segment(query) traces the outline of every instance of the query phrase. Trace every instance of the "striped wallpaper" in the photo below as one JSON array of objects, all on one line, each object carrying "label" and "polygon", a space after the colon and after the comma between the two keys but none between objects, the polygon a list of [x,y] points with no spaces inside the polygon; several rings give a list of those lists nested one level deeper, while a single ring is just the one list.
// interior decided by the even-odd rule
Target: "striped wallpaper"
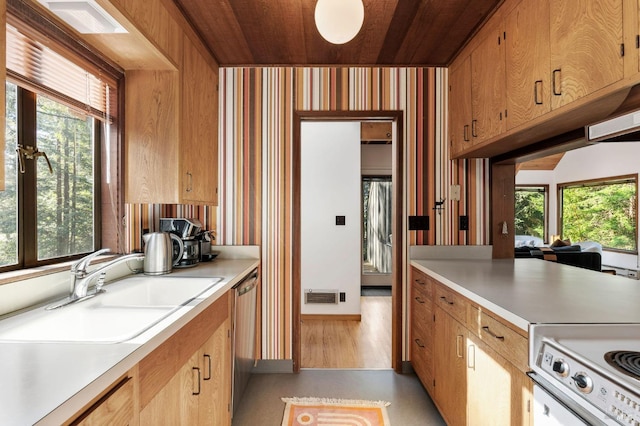
[{"label": "striped wallpaper", "polygon": [[[219,207],[176,205],[125,205],[127,229],[126,250],[140,249],[142,230],[157,230],[160,217],[195,217],[201,220],[205,228],[217,230],[217,244],[261,246],[262,272],[262,359],[291,359],[292,219],[292,143],[294,111],[365,111],[402,110],[404,119],[405,167],[404,185],[405,215],[428,215],[431,223],[430,231],[406,231],[404,238],[408,245],[488,244],[488,206],[489,165],[486,160],[449,160],[447,129],[447,70],[437,68],[381,68],[279,67],[257,68],[220,68],[219,165],[220,172]],[[461,201],[450,201],[449,188],[453,183],[461,186]],[[469,231],[458,231],[458,215],[469,215]],[[435,202],[445,198],[442,211],[434,210]],[[408,271],[406,255],[403,270]]]},{"label": "striped wallpaper", "polygon": [[[292,217],[292,172],[291,168],[293,112],[297,110],[312,111],[363,111],[402,110],[404,119],[405,163],[405,185],[403,189],[406,215],[430,215],[431,227],[429,231],[407,231],[406,244],[488,244],[488,162],[484,160],[450,161],[446,134],[447,110],[447,73],[445,69],[429,68],[352,68],[271,67],[267,68],[220,68],[220,206],[217,214],[218,244],[252,244],[261,246],[262,268],[262,359],[291,359]],[[458,218],[462,213],[470,217],[470,230],[461,232],[457,230]],[[450,184],[460,184],[461,201],[449,201]],[[442,212],[434,211],[435,202],[445,198]],[[408,269],[406,255],[404,269]]]},{"label": "striped wallpaper", "polygon": [[176,205],[156,204],[125,204],[125,220],[127,232],[125,234],[125,254],[142,248],[142,234],[149,232],[159,231],[159,226],[160,218],[182,217],[199,219],[202,223],[205,230],[216,230],[216,208],[208,206]]}]

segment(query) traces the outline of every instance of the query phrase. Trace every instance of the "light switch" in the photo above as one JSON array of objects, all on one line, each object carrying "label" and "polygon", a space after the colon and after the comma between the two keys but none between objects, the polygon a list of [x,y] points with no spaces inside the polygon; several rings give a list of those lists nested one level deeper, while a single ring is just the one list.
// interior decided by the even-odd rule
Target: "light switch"
[{"label": "light switch", "polygon": [[346,225],[346,217],[344,216],[336,216],[336,226],[342,226]]}]

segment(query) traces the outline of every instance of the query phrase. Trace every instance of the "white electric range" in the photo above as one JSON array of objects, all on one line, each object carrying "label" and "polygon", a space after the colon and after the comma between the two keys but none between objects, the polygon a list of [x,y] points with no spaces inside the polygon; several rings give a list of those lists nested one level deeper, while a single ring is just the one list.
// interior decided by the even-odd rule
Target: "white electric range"
[{"label": "white electric range", "polygon": [[532,324],[530,328],[529,362],[532,370],[530,374],[536,385],[534,389],[534,425],[596,424],[640,426],[640,324]]}]

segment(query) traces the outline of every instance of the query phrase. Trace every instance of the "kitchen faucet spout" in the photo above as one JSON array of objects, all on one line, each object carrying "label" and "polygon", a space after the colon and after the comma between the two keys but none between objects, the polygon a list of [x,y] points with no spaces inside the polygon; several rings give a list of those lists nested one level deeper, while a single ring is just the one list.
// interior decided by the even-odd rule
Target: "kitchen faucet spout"
[{"label": "kitchen faucet spout", "polygon": [[121,256],[112,260],[89,273],[86,270],[92,260],[99,255],[111,251],[108,249],[101,249],[83,258],[71,266],[72,280],[72,287],[70,297],[72,301],[78,300],[86,297],[89,284],[96,278],[101,276],[103,280],[107,271],[113,267],[125,262],[132,260],[144,260],[144,255],[140,253],[134,253]]}]

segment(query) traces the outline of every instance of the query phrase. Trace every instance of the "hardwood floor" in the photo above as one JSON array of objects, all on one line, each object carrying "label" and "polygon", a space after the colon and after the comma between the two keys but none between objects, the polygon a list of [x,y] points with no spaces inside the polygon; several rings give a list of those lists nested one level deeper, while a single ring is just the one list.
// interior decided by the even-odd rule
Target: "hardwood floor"
[{"label": "hardwood floor", "polygon": [[304,320],[301,329],[302,353],[301,368],[391,368],[391,296],[367,296],[361,298],[361,321],[317,320]]}]

